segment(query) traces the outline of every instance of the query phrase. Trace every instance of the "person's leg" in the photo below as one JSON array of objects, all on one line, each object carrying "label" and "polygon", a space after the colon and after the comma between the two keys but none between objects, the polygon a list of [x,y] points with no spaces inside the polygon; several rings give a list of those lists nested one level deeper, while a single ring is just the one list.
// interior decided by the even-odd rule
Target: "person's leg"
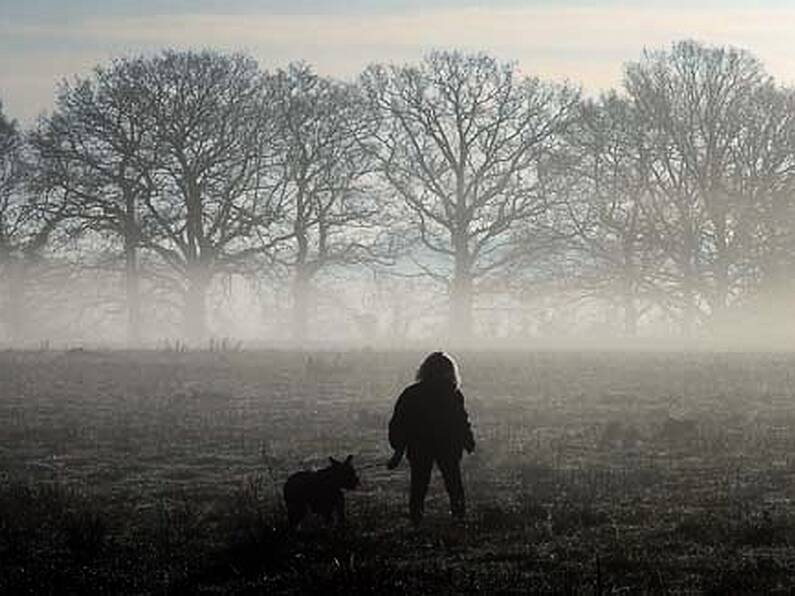
[{"label": "person's leg", "polygon": [[465,515],[465,498],[460,468],[460,458],[454,457],[444,457],[438,459],[438,463],[449,497],[452,516],[457,519],[463,519]]},{"label": "person's leg", "polygon": [[418,524],[422,519],[424,507],[424,502],[430,479],[433,462],[432,458],[425,456],[419,456],[413,453],[410,459],[411,475],[410,500],[409,505],[411,519],[414,524]]}]

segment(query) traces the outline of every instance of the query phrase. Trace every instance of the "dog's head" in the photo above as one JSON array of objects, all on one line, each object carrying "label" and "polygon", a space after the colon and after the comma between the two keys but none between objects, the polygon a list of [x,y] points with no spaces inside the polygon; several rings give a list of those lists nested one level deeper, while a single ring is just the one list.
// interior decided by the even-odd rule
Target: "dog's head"
[{"label": "dog's head", "polygon": [[341,462],[332,457],[329,458],[334,476],[341,488],[348,489],[354,489],[358,487],[359,483],[359,479],[352,464],[352,455],[348,455],[346,459]]}]

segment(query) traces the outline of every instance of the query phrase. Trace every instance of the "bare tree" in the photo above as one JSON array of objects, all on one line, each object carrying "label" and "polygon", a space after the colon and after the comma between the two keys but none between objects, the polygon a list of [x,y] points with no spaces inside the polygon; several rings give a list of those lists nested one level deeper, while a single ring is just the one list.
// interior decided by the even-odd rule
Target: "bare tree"
[{"label": "bare tree", "polygon": [[566,160],[559,169],[558,176],[566,178],[570,221],[576,232],[576,254],[580,254],[579,287],[611,303],[616,303],[622,314],[624,335],[636,336],[640,318],[661,300],[666,305],[659,283],[664,263],[664,255],[657,243],[653,242],[647,210],[647,193],[650,153],[646,128],[630,101],[610,92],[598,100],[584,102],[578,124],[567,133],[570,159]]},{"label": "bare tree", "polygon": [[267,229],[281,213],[266,170],[273,153],[270,144],[273,138],[272,113],[264,76],[253,59],[240,54],[228,55],[211,51],[193,52],[166,51],[156,57],[141,60],[143,83],[140,90],[150,111],[146,123],[154,137],[154,165],[146,183],[153,192],[144,197],[144,246],[156,252],[179,281],[184,299],[185,337],[197,341],[206,336],[206,295],[214,276],[221,271],[238,270],[248,265],[253,257],[269,249],[272,242],[253,240],[267,236]]},{"label": "bare tree", "polygon": [[4,290],[0,310],[0,318],[5,324],[7,337],[15,343],[29,338],[29,323],[30,315],[28,291],[34,268],[38,265],[56,227],[64,217],[61,211],[48,209],[40,197],[30,191],[31,164],[25,153],[25,143],[15,121],[9,121],[4,115],[0,103],[0,278]]},{"label": "bare tree", "polygon": [[795,291],[795,201],[795,91],[767,85],[756,90],[744,113],[746,125],[732,148],[732,173],[736,190],[739,196],[746,197],[752,209],[745,224],[749,240],[744,267],[741,273],[742,293],[738,301],[754,330],[759,331],[759,324],[767,325],[763,335],[772,338],[792,333],[792,326],[781,323],[793,317],[792,298]]},{"label": "bare tree", "polygon": [[37,186],[44,191],[59,193],[65,216],[78,224],[78,230],[108,234],[121,241],[123,254],[128,344],[138,344],[141,325],[141,278],[139,255],[142,238],[142,214],[144,201],[151,193],[153,146],[149,100],[142,92],[143,61],[139,59],[119,59],[108,68],[97,67],[90,78],[78,79],[73,83],[63,83],[58,94],[55,112],[39,122],[30,139],[38,162]]},{"label": "bare tree", "polygon": [[707,47],[692,41],[675,43],[671,50],[646,53],[641,61],[626,66],[625,87],[642,121],[649,129],[652,156],[647,191],[651,199],[648,212],[657,243],[663,248],[670,264],[668,273],[673,296],[679,304],[683,332],[690,333],[697,323],[709,317],[721,319],[745,284],[746,261],[752,253],[752,223],[760,207],[759,197],[747,192],[748,180],[738,169],[738,147],[749,138],[766,143],[754,128],[760,121],[747,118],[757,95],[774,84],[760,63],[747,52],[733,49]]},{"label": "bare tree", "polygon": [[520,77],[514,64],[500,63],[485,54],[467,55],[457,52],[433,52],[416,66],[372,66],[362,75],[362,83],[379,126],[370,144],[378,169],[395,195],[403,202],[421,248],[414,255],[417,263],[427,275],[446,285],[450,299],[450,325],[453,335],[463,340],[471,336],[473,301],[479,282],[515,261],[517,250],[527,250],[534,220],[543,219],[550,206],[538,182],[539,162],[574,115],[579,94],[567,87],[557,87],[532,78]]},{"label": "bare tree", "polygon": [[747,198],[753,209],[747,224],[750,243],[748,270],[743,273],[749,288],[789,285],[795,271],[795,204],[792,199],[795,194],[795,91],[766,85],[756,89],[743,114],[746,125],[731,148],[732,158],[732,175],[738,196]]},{"label": "bare tree", "polygon": [[293,312],[292,325],[294,338],[300,342],[307,337],[313,284],[320,274],[351,266],[377,262],[388,258],[388,246],[383,245],[377,218],[380,212],[367,182],[372,160],[359,141],[368,134],[369,122],[365,119],[362,99],[355,87],[320,77],[304,64],[294,64],[272,76],[274,106],[278,106],[280,127],[277,139],[279,192],[286,216],[283,241],[277,248],[275,260],[289,271]]}]

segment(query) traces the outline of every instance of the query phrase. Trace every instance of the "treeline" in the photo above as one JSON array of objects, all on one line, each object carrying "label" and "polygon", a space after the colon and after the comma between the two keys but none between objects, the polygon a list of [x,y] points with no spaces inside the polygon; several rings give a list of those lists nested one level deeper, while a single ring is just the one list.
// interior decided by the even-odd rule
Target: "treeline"
[{"label": "treeline", "polygon": [[[283,288],[289,297],[292,334],[298,342],[312,337],[312,305],[328,275],[343,278],[369,270],[394,297],[408,283],[433,285],[445,307],[450,337],[464,341],[480,334],[478,318],[487,306],[520,312],[529,303],[565,304],[573,325],[598,313],[628,336],[664,330],[686,336],[760,322],[759,316],[791,301],[795,268],[795,92],[776,83],[756,58],[744,51],[684,41],[625,65],[622,89],[589,99],[573,86],[542,81],[488,55],[438,51],[414,65],[370,65],[353,84],[323,77],[301,62],[268,73],[247,55],[204,51],[164,51],[156,56],[122,58],[60,85],[53,110],[24,131],[0,112],[0,262],[3,328],[8,342],[31,341],[35,322],[74,308],[124,317],[130,345],[165,334],[146,330],[161,312],[179,312],[183,338],[195,343],[209,336],[207,298],[232,278],[249,280],[253,287]],[[546,310],[534,325],[514,324],[532,336],[551,318]],[[86,287],[80,301],[71,294]]]}]

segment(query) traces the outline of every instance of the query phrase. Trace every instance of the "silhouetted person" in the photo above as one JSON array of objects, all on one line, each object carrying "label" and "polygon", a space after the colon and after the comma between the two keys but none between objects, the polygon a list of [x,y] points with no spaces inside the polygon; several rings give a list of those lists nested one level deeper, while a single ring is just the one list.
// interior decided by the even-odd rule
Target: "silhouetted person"
[{"label": "silhouetted person", "polygon": [[387,464],[388,469],[394,469],[399,463],[405,450],[411,467],[410,516],[414,524],[418,524],[423,517],[424,502],[434,462],[440,468],[450,500],[451,512],[454,518],[461,519],[465,516],[465,500],[460,468],[460,461],[464,448],[470,453],[476,448],[467,413],[464,407],[464,397],[459,388],[460,381],[457,366],[451,357],[442,352],[434,352],[427,357],[418,369],[416,376],[417,382],[404,389],[397,401],[389,426],[389,442],[395,452]]}]

